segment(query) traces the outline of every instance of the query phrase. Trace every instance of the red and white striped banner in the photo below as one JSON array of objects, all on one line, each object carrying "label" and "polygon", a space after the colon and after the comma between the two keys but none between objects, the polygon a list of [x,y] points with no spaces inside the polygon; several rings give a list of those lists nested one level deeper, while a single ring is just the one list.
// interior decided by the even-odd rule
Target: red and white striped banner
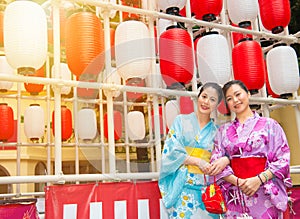
[{"label": "red and white striped banner", "polygon": [[49,186],[45,188],[46,198],[45,208],[45,215],[47,219],[55,218],[56,219],[168,219],[166,211],[161,201],[161,196],[156,181],[143,181],[139,182],[120,182],[108,183],[86,184],[62,185]]}]

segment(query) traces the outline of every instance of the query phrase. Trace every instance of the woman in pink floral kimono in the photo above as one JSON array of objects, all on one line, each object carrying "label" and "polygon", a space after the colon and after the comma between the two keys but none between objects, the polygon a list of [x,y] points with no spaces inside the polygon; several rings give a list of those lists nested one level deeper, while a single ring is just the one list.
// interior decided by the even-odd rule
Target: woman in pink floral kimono
[{"label": "woman in pink floral kimono", "polygon": [[212,174],[217,174],[216,177],[223,190],[227,205],[228,210],[226,214],[227,219],[236,218],[246,214],[256,219],[276,219],[281,218],[282,212],[286,210],[288,198],[286,188],[292,185],[290,177],[290,152],[285,133],[279,123],[270,118],[260,117],[258,113],[252,111],[249,106],[250,93],[242,81],[234,80],[226,83],[223,88],[224,97],[229,109],[237,116],[234,120],[221,126],[215,138],[215,148],[212,154],[211,162],[221,157],[226,156],[230,159],[230,164],[222,172],[218,174],[219,170],[212,171]]}]

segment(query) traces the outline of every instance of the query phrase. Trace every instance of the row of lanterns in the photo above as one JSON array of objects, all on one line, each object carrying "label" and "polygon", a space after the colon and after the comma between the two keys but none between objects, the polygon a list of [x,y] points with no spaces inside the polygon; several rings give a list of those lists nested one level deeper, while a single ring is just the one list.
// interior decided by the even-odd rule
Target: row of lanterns
[{"label": "row of lanterns", "polygon": [[[44,134],[45,125],[44,110],[39,104],[31,104],[26,109],[24,113],[24,129],[26,137],[32,141],[38,141]],[[95,111],[90,108],[83,108],[78,111],[78,137],[83,140],[91,140],[95,138],[97,134],[97,120]],[[194,111],[194,107],[192,99],[188,96],[183,96],[178,100],[170,100],[165,104],[167,129],[170,127],[175,117],[179,114],[188,114]],[[145,118],[143,113],[139,111],[131,111],[127,114],[128,132],[128,137],[132,140],[141,140],[145,138],[146,131],[145,124]],[[1,127],[0,134],[0,141],[6,141],[13,135],[15,127],[14,126],[14,122],[13,109],[6,103],[0,103],[0,123]],[[66,141],[72,137],[73,131],[72,114],[70,109],[65,106],[61,106],[61,117],[62,141]],[[113,112],[114,124],[114,139],[118,140],[122,137],[123,119],[122,113],[116,110]],[[107,112],[104,115],[104,136],[108,139],[108,123]],[[160,133],[163,134],[163,115],[162,106],[159,106]],[[55,133],[55,113],[53,110],[52,115],[52,126],[53,136]],[[152,109],[152,125],[154,128],[154,113]]]},{"label": "row of lanterns", "polygon": [[[38,104],[32,104],[24,111],[24,130],[26,137],[32,141],[38,141],[44,134],[45,126],[44,109]],[[83,140],[93,140],[97,134],[97,120],[95,111],[90,108],[83,108],[78,111],[78,137]],[[13,135],[15,127],[14,126],[14,120],[13,109],[6,103],[0,103],[0,141],[7,141]],[[128,137],[132,140],[142,140],[145,136],[145,122],[144,113],[137,111],[132,111],[127,114],[128,124]],[[65,106],[61,106],[61,117],[62,141],[66,141],[72,137],[73,131],[72,112]],[[117,111],[114,111],[114,136],[115,140],[119,140],[122,136],[122,122],[123,118],[121,112]],[[104,115],[104,136],[108,139],[108,129],[107,112]],[[55,113],[53,110],[52,115],[52,126],[53,136],[55,133]]]},{"label": "row of lanterns", "polygon": [[[47,25],[45,12],[37,3],[26,1],[16,1],[9,4],[5,9],[3,26],[5,55],[10,66],[15,69],[21,74],[39,76],[39,71],[42,72],[47,53]],[[104,67],[104,36],[102,24],[96,15],[87,11],[73,13],[67,20],[65,26],[66,55],[68,68],[79,80],[97,82],[97,77]],[[131,20],[119,23],[115,32],[115,55],[117,70],[122,79],[139,78],[143,79],[150,74],[153,55],[148,27],[141,21]],[[192,46],[192,39],[186,30],[173,25],[161,33],[159,39],[159,46],[160,70],[163,79],[167,86],[171,87],[175,84],[185,84],[190,82],[194,73],[194,66]],[[249,28],[256,18],[259,10],[263,26],[274,33],[278,33],[289,24],[290,16],[289,1],[284,0],[268,1],[260,0],[259,2],[252,0],[240,1],[227,0],[228,11],[230,20],[241,27]],[[201,82],[214,81],[223,85],[230,77],[229,51],[225,37],[215,32],[208,32],[196,42],[197,66]],[[234,78],[246,81],[250,78],[248,85],[252,90],[260,89],[265,81],[263,71],[264,67],[260,48],[257,42],[240,36],[239,43],[235,43],[232,54]],[[219,0],[203,1],[191,1],[191,9],[198,19],[210,21],[220,14],[224,2]],[[183,0],[173,1],[158,0],[158,8],[164,12],[178,15],[187,3]],[[276,64],[283,63],[286,70],[289,64],[276,61],[267,61],[281,55],[277,53],[266,60],[271,88],[279,94],[285,89],[275,88],[278,72],[267,62]],[[33,94],[39,93],[43,86],[37,84],[28,91]],[[20,19],[14,19],[24,10],[30,12]],[[295,72],[286,71],[291,77],[290,81],[295,81]],[[294,53],[287,52],[291,57],[295,61]],[[282,50],[292,48],[285,46]],[[281,86],[289,86],[289,83],[285,85],[281,83]],[[256,67],[252,63],[259,63]]]}]

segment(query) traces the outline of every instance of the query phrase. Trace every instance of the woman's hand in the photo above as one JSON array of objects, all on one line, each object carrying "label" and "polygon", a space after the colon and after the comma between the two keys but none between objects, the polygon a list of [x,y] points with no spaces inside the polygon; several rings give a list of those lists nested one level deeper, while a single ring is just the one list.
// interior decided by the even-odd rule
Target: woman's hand
[{"label": "woman's hand", "polygon": [[242,192],[248,196],[252,196],[256,193],[259,188],[261,184],[261,183],[258,177],[256,176],[254,177],[253,177],[245,179],[239,179],[239,186]]},{"label": "woman's hand", "polygon": [[224,156],[225,157],[222,157],[214,161],[211,165],[210,169],[209,169],[207,174],[212,175],[216,175],[222,172],[226,166],[230,164],[230,161],[228,157]]}]

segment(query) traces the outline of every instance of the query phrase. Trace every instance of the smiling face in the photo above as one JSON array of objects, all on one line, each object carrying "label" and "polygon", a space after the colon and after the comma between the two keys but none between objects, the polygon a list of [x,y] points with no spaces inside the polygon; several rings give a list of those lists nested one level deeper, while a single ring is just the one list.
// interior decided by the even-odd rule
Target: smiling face
[{"label": "smiling face", "polygon": [[218,105],[219,100],[217,99],[219,98],[218,93],[216,89],[212,87],[207,87],[201,92],[198,98],[198,111],[201,113],[205,114],[209,114],[213,111],[215,110]]},{"label": "smiling face", "polygon": [[245,91],[239,84],[232,84],[227,90],[225,95],[225,99],[227,103],[228,107],[232,112],[236,113],[236,115],[240,115],[249,110],[249,103],[250,93]]}]

